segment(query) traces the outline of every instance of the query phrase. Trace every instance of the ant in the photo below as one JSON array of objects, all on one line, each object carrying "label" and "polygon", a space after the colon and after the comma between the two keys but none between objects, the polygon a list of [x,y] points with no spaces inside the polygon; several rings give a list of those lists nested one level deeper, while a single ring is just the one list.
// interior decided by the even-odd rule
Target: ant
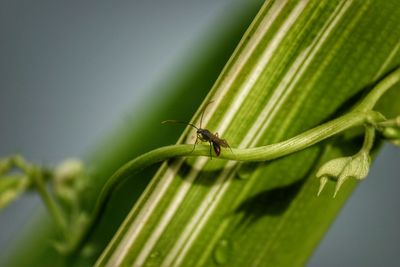
[{"label": "ant", "polygon": [[178,123],[188,125],[196,129],[197,134],[195,143],[191,153],[193,152],[198,142],[198,140],[205,142],[209,142],[210,146],[210,156],[212,160],[212,153],[211,149],[212,147],[217,157],[219,156],[221,151],[221,147],[228,148],[232,151],[228,143],[225,139],[219,138],[218,133],[212,134],[209,130],[205,129],[202,128],[202,121],[204,113],[208,105],[214,101],[210,101],[210,102],[206,104],[201,115],[200,123],[199,127],[195,126],[194,124],[181,121],[173,120],[167,120],[162,122],[162,124],[169,123]]}]

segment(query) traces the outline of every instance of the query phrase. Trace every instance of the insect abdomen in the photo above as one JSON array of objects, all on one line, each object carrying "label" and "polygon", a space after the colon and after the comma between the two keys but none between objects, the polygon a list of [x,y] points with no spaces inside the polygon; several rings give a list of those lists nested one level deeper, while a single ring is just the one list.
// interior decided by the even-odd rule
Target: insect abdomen
[{"label": "insect abdomen", "polygon": [[218,143],[212,142],[213,148],[217,156],[219,156],[221,151],[220,145]]}]

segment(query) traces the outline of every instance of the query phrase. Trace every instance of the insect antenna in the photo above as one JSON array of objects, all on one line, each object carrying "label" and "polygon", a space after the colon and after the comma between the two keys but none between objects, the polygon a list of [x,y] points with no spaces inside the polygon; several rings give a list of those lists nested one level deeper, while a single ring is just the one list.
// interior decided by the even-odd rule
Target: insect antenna
[{"label": "insect antenna", "polygon": [[[200,129],[191,123],[186,122],[182,121],[174,120],[167,120],[160,123],[163,123],[161,124],[172,123],[188,125],[198,130]],[[189,154],[193,152],[197,144],[198,140],[198,133],[196,136],[196,140],[194,144],[193,148]]]},{"label": "insect antenna", "polygon": [[198,130],[200,129],[194,125],[194,124],[182,121],[174,120],[166,120],[160,123],[164,124],[168,123],[183,124],[188,125]]},{"label": "insect antenna", "polygon": [[209,101],[205,106],[203,109],[201,116],[200,123],[200,128],[202,128],[202,124],[203,116],[207,107],[209,107],[207,106],[213,102],[215,101],[213,100],[211,101]]}]

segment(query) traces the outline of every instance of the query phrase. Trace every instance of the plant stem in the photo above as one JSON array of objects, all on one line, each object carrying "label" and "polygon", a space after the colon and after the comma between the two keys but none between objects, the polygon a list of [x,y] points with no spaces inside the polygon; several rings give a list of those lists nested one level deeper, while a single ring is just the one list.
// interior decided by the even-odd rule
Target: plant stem
[{"label": "plant stem", "polygon": [[360,111],[364,111],[371,110],[382,96],[385,93],[394,85],[399,82],[400,76],[400,67],[398,67],[398,68],[388,75],[374,87],[374,88],[363,100],[356,108],[356,110]]},{"label": "plant stem", "polygon": [[33,165],[26,162],[24,158],[19,155],[15,155],[8,158],[9,163],[5,171],[7,171],[13,167],[19,168],[26,176],[30,178],[28,182],[35,186],[39,193],[46,207],[49,211],[55,222],[62,236],[66,239],[68,238],[69,234],[67,230],[67,224],[64,216],[61,210],[56,203],[46,188],[45,181],[49,175],[48,171]]},{"label": "plant stem", "polygon": [[32,167],[30,171],[31,177],[32,177],[32,181],[34,185],[37,189],[45,205],[49,211],[55,222],[58,227],[59,230],[63,237],[67,239],[69,235],[68,231],[67,231],[65,218],[57,205],[52,197],[49,193],[44,183],[42,173],[37,168],[33,167]]},{"label": "plant stem", "polygon": [[375,129],[371,126],[366,126],[365,133],[365,135],[363,145],[360,151],[360,153],[365,153],[369,154],[372,148],[374,142],[375,136]]}]

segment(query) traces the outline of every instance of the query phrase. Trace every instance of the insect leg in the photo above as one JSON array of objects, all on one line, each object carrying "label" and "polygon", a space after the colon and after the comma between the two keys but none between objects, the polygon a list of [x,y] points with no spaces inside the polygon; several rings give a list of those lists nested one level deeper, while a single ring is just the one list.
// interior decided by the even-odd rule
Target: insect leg
[{"label": "insect leg", "polygon": [[230,150],[232,154],[234,154],[231,148],[227,142],[226,144]]},{"label": "insect leg", "polygon": [[193,148],[189,154],[191,154],[194,150],[198,142],[198,136],[196,136],[196,140],[194,144]]},{"label": "insect leg", "polygon": [[209,142],[210,146],[210,157],[212,161],[212,142],[211,141]]}]

